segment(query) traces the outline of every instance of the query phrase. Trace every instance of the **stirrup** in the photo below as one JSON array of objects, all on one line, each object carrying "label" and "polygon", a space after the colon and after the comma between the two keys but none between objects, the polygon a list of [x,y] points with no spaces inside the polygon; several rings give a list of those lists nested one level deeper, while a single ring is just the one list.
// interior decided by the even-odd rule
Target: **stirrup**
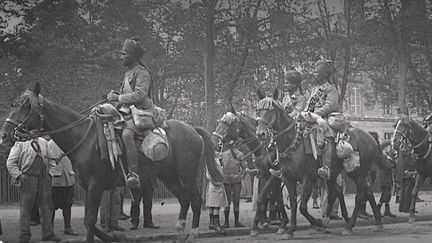
[{"label": "stirrup", "polygon": [[318,175],[325,180],[329,180],[330,178],[330,172],[329,168],[325,165],[324,165],[318,169]]},{"label": "stirrup", "polygon": [[137,174],[131,171],[131,172],[128,173],[127,177],[126,186],[132,189],[140,189],[141,187],[139,178]]}]

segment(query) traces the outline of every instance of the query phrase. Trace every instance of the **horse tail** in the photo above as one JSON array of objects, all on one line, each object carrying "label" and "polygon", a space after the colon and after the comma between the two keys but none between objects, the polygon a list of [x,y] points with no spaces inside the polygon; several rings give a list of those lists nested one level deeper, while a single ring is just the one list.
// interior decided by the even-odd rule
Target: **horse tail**
[{"label": "horse tail", "polygon": [[208,172],[212,180],[216,182],[223,182],[223,176],[221,172],[218,168],[217,166],[217,162],[215,159],[215,153],[213,143],[211,139],[211,134],[205,129],[201,127],[193,127],[202,138],[204,143],[204,149],[203,154]]}]

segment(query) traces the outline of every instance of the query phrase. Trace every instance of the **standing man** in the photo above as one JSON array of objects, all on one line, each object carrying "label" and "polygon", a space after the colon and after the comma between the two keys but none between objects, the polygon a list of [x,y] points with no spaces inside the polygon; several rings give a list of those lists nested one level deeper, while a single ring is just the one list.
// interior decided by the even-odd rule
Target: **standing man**
[{"label": "standing man", "polygon": [[20,217],[19,221],[20,227],[19,243],[27,243],[31,239],[30,222],[30,216],[35,200],[39,207],[42,226],[42,241],[58,241],[62,240],[54,234],[52,222],[51,223],[52,211],[51,178],[49,172],[50,168],[54,167],[53,161],[48,161],[47,157],[51,157],[48,153],[48,142],[42,138],[35,138],[35,139],[23,142],[16,142],[12,148],[6,162],[7,169],[12,178],[13,182],[20,187],[20,196],[21,200],[20,207]]},{"label": "standing man", "polygon": [[120,50],[122,63],[128,70],[125,74],[124,79],[121,84],[120,92],[118,93],[112,90],[107,96],[108,101],[115,102],[117,108],[123,116],[125,120],[125,126],[122,134],[122,138],[126,153],[126,157],[129,170],[126,185],[131,188],[140,189],[140,182],[137,174],[138,170],[138,151],[135,144],[134,138],[136,133],[141,133],[144,131],[138,131],[133,121],[130,106],[134,105],[138,109],[149,109],[153,107],[153,102],[150,96],[151,84],[151,77],[149,72],[140,60],[144,56],[144,51],[138,42],[138,38],[125,39],[121,52]]},{"label": "standing man", "polygon": [[316,120],[319,126],[318,129],[314,129],[317,146],[323,151],[321,155],[321,166],[318,170],[318,175],[327,181],[330,177],[330,171],[329,167],[331,163],[333,148],[326,140],[326,138],[331,139],[335,137],[334,133],[325,120],[327,119],[329,114],[333,112],[341,112],[341,104],[339,104],[339,95],[335,85],[331,83],[331,76],[335,73],[335,69],[331,61],[319,61],[315,63],[314,79],[314,83],[316,86],[312,91],[306,106],[306,110],[311,117]]},{"label": "standing man", "polygon": [[79,235],[74,232],[71,226],[71,208],[73,203],[74,191],[75,180],[74,173],[71,162],[66,156],[62,156],[64,153],[51,138],[47,135],[48,145],[52,158],[61,158],[57,165],[49,170],[52,177],[52,199],[53,203],[52,222],[53,226],[54,224],[55,212],[58,208],[62,210],[64,225],[64,234],[71,235]]},{"label": "standing man", "polygon": [[146,177],[141,185],[141,189],[132,189],[133,200],[131,205],[131,209],[130,213],[131,217],[131,225],[130,230],[136,230],[139,224],[140,210],[140,205],[141,199],[143,206],[143,228],[157,229],[160,227],[153,224],[152,217],[152,212],[151,214],[152,206],[152,200],[154,189],[156,182],[156,177]]}]

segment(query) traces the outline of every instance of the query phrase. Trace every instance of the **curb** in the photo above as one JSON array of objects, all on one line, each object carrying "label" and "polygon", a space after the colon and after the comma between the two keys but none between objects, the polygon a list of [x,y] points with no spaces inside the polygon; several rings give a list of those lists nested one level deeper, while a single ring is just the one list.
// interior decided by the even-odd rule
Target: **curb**
[{"label": "curb", "polygon": [[[199,239],[206,238],[220,237],[229,236],[242,236],[250,234],[250,227],[246,227],[242,228],[231,228],[225,229],[226,233],[225,235],[221,235],[214,231],[204,231],[199,233]],[[173,241],[177,240],[177,234],[173,233],[168,234],[161,234],[148,236],[148,235],[137,236],[131,240],[134,242],[144,242],[167,241]],[[408,216],[404,216],[402,217],[390,218],[386,217],[382,218],[382,222],[385,230],[385,224],[389,224],[408,223]],[[370,226],[374,225],[375,220],[373,218],[366,220],[357,220],[356,226]],[[275,233],[279,227],[276,226],[270,226],[267,228],[259,230],[259,234],[266,234]],[[334,221],[334,219],[330,225],[330,228],[342,228],[347,224],[342,220]],[[423,216],[416,216],[416,221],[432,221],[432,215],[425,215]],[[309,224],[300,224],[297,227],[297,231],[309,230],[313,227]]]}]

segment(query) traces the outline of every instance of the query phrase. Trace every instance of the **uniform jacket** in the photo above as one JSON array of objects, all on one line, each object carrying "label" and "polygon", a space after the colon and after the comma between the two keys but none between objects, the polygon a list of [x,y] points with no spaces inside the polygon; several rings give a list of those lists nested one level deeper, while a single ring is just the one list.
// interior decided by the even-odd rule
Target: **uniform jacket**
[{"label": "uniform jacket", "polygon": [[342,108],[338,101],[339,97],[336,87],[328,82],[314,88],[311,93],[311,96],[308,101],[306,107],[306,111],[314,112],[316,114],[322,117],[327,117],[329,113],[336,112],[341,112]]},{"label": "uniform jacket", "polygon": [[142,65],[138,65],[133,68],[125,73],[124,79],[121,85],[120,90],[120,94],[118,100],[121,105],[125,105],[129,106],[134,105],[138,108],[144,109],[153,107],[153,103],[151,99],[148,94],[150,88],[151,80],[150,74]]},{"label": "uniform jacket", "polygon": [[[73,186],[75,183],[75,174],[72,167],[71,161],[65,155],[59,162],[56,166],[50,169],[50,173],[52,177],[52,186],[55,187],[66,187]],[[48,142],[49,146],[48,148],[50,154],[52,158],[59,158],[63,153],[63,152],[52,139]]]},{"label": "uniform jacket", "polygon": [[55,162],[46,158],[46,157],[50,157],[49,152],[48,145],[48,141],[43,138],[36,138],[36,139],[23,142],[16,142],[10,151],[6,164],[8,171],[14,181],[22,174],[28,171],[30,167],[35,159],[37,154],[32,147],[31,144],[32,141],[36,141],[39,145],[43,159],[46,165],[48,170],[55,166]]},{"label": "uniform jacket", "polygon": [[307,100],[306,96],[305,96],[299,92],[295,92],[291,95],[289,95],[285,96],[282,102],[284,108],[289,114],[292,117],[296,116],[298,113],[304,110],[306,106]]},{"label": "uniform jacket", "polygon": [[241,182],[245,173],[246,164],[242,161],[238,160],[243,156],[243,153],[238,150],[232,150],[235,155],[236,158],[234,158],[230,148],[229,150],[224,151],[219,154],[221,162],[223,166],[224,183],[227,184],[232,184]]}]

